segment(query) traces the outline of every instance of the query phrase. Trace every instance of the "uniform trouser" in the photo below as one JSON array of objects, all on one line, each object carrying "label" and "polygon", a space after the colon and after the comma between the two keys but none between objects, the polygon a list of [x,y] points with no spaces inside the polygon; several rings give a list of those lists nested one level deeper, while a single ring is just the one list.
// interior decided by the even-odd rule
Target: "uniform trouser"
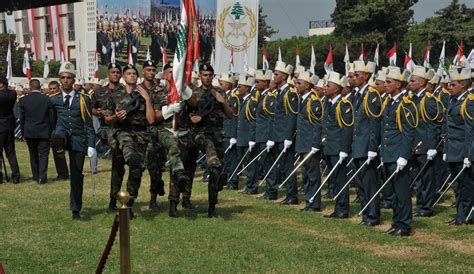
[{"label": "uniform trouser", "polygon": [[[271,175],[275,179],[270,182],[274,182],[275,184],[271,186],[271,190],[270,194],[276,195],[278,186],[288,177],[293,169],[293,165],[295,161],[294,153],[295,153],[293,144],[284,152],[278,161],[276,166],[271,170]],[[297,189],[295,176],[294,174],[285,182],[286,192],[286,198],[293,199],[297,199]],[[281,154],[284,148],[284,143],[280,142],[275,144],[277,156]]]},{"label": "uniform trouser", "polygon": [[80,211],[82,207],[83,185],[84,182],[83,169],[85,158],[85,152],[81,152],[69,150],[69,160],[70,160],[69,164],[71,173],[70,180],[70,207],[71,211]]},{"label": "uniform trouser", "polygon": [[69,178],[69,172],[64,150],[58,153],[58,149],[52,141],[51,146],[53,153],[53,157],[55,165],[56,170],[58,175],[58,178],[62,179],[66,179]]},{"label": "uniform trouser", "polygon": [[50,139],[36,139],[26,138],[26,142],[28,147],[30,159],[30,165],[31,167],[33,180],[39,180],[46,181],[47,179],[48,160],[50,145]]},{"label": "uniform trouser", "polygon": [[[380,201],[389,207],[393,207],[393,201],[395,196],[392,184],[388,184],[381,190],[382,196],[380,200]],[[389,173],[388,175],[384,167],[383,166],[378,170],[379,176],[379,183],[381,184],[386,181],[390,175]]]},{"label": "uniform trouser", "polygon": [[[367,198],[363,196],[365,193],[363,189],[364,185],[364,184],[361,173],[359,173],[359,175],[354,178],[353,182],[355,186],[356,190],[357,196],[361,202],[365,200]],[[352,173],[347,177],[350,177],[357,171],[360,166],[359,167],[356,163],[356,161],[354,158],[354,160],[349,167],[346,168],[348,172],[352,169]]]},{"label": "uniform trouser", "polygon": [[[347,159],[338,165],[329,179],[329,183],[331,180],[334,187],[335,194],[339,193],[340,191],[347,181],[347,167],[346,169]],[[349,214],[349,188],[345,188],[335,201],[335,214]],[[339,160],[339,155],[328,155],[326,158],[329,172],[332,170]]]},{"label": "uniform trouser", "polygon": [[[327,185],[328,188],[327,193],[328,194],[333,196],[337,194],[337,191],[335,189],[335,181],[333,180],[328,180]],[[331,168],[328,163],[329,162],[328,158],[331,156],[325,156],[325,160],[327,168],[326,173],[327,176],[331,170]],[[332,176],[334,176],[333,174]]]},{"label": "uniform trouser", "polygon": [[208,197],[209,204],[213,205],[217,204],[218,200],[219,178],[221,176],[223,159],[224,159],[224,146],[223,139],[219,131],[215,130],[210,130],[205,132],[197,132],[194,137],[195,143],[199,150],[203,151],[206,155],[206,161],[208,165],[209,169]]},{"label": "uniform trouser", "polygon": [[[182,194],[183,198],[190,198],[192,193],[192,186],[195,173],[197,165],[196,160],[197,160],[199,151],[191,137],[189,133],[183,136],[182,136],[177,139],[181,155],[181,159],[183,163],[184,167],[184,173],[189,179],[186,184],[185,190]],[[168,200],[179,201],[180,192],[177,186],[175,177],[171,175],[170,180],[170,184]]]},{"label": "uniform trouser", "polygon": [[[5,132],[0,132],[0,153],[2,153],[1,158],[3,157],[3,150],[4,150],[12,171],[12,179],[17,180],[19,180],[20,176],[19,168],[16,155],[15,146],[14,130],[12,127],[12,129]],[[0,170],[2,170],[2,163],[0,160]]]},{"label": "uniform trouser", "polygon": [[[420,213],[433,214],[433,206],[435,199],[437,189],[437,185],[435,179],[435,160],[430,160],[427,164],[426,168],[420,176],[416,183],[417,192],[416,197],[416,211]],[[426,154],[421,155],[416,155],[412,162],[417,168],[419,173],[423,167],[426,163],[427,159]]]},{"label": "uniform trouser", "polygon": [[[406,232],[411,232],[412,212],[412,204],[410,188],[410,180],[409,167],[407,166],[402,170],[397,173],[391,180],[388,184],[392,186],[395,194],[393,202],[393,209],[392,226],[398,229],[400,229]],[[391,163],[384,163],[384,168],[386,173],[388,177],[396,170],[397,166],[396,162]]]},{"label": "uniform trouser", "polygon": [[[369,164],[362,168],[359,174],[360,182],[361,183],[360,188],[361,206],[364,207],[375,194],[380,187],[380,181],[377,175],[377,169],[378,163],[377,159],[373,159]],[[380,222],[380,203],[379,194],[376,197],[363,213],[363,220],[369,223]],[[367,161],[367,157],[359,158],[354,160],[356,168],[355,172]]]},{"label": "uniform trouser", "polygon": [[[305,179],[304,190],[306,203],[306,207],[311,208],[321,208],[321,191],[316,195],[312,203],[309,202],[312,197],[316,191],[320,187],[321,181],[321,175],[320,166],[321,154],[322,153],[318,152],[312,155],[303,165],[303,176]],[[306,155],[305,154],[301,156],[303,160]]]},{"label": "uniform trouser", "polygon": [[[441,188],[444,182],[445,182],[449,175],[449,171],[448,164],[442,160],[442,157],[443,153],[439,151],[434,160],[435,184],[436,182],[436,191],[440,191]],[[439,197],[440,193],[436,192],[435,197],[436,195],[436,199]],[[450,179],[453,179],[452,175]]]},{"label": "uniform trouser", "polygon": [[[238,159],[238,149],[236,145],[234,144],[227,152],[224,157],[224,162],[223,171],[227,173],[230,176],[237,166],[239,160]],[[238,180],[239,176],[234,175],[228,182],[228,185],[234,187],[238,187]],[[230,144],[230,138],[225,138],[224,141],[224,147],[226,147],[227,148]]]},{"label": "uniform trouser", "polygon": [[110,180],[111,187],[110,194],[110,198],[113,202],[117,200],[117,195],[121,188],[125,171],[125,161],[121,152],[114,149],[113,149],[112,153],[112,157],[111,164],[112,162],[111,181]]},{"label": "uniform trouser", "polygon": [[[468,215],[471,209],[474,205],[474,168],[472,165],[470,168],[466,168],[457,180],[457,183],[453,184],[456,197],[456,207],[457,211],[456,218],[459,221],[465,222]],[[455,162],[453,163],[449,163],[449,169],[452,175],[451,180],[455,178],[459,173],[463,167],[463,162]],[[471,219],[473,218],[471,215]]]},{"label": "uniform trouser", "polygon": [[[246,190],[251,193],[257,193],[258,189],[259,182],[258,179],[258,167],[256,163],[256,161],[254,161],[251,165],[247,167],[245,171],[246,179]],[[250,161],[254,159],[254,157],[256,157],[260,151],[258,151],[256,144],[252,149],[247,155],[246,160],[244,160],[244,166],[247,166]],[[245,147],[245,151],[242,152],[245,153],[248,149],[248,147]]]},{"label": "uniform trouser", "polygon": [[146,167],[148,171],[150,178],[150,193],[153,195],[160,195],[160,196],[164,195],[164,182],[162,179],[162,166],[163,164],[161,154],[163,154],[163,148],[156,141],[152,140],[147,144],[146,157]]},{"label": "uniform trouser", "polygon": [[[274,164],[277,157],[278,150],[279,149],[275,146],[270,149],[268,153],[264,153],[266,154],[266,161],[271,163],[270,167],[268,168],[267,173],[263,176],[267,175],[268,171],[270,172],[267,177],[266,180],[265,193],[271,198],[276,198],[277,196],[277,188],[278,186],[276,180],[276,174],[273,170],[278,168],[278,163],[274,166],[272,170],[270,170],[271,166]],[[265,146],[266,148],[266,144],[264,144]]]},{"label": "uniform trouser", "polygon": [[181,152],[179,147],[177,138],[169,131],[165,129],[159,131],[159,139],[162,145],[166,148],[167,152],[167,162],[169,165],[171,171],[170,175],[174,175],[176,172],[184,170],[184,166],[181,157]]}]

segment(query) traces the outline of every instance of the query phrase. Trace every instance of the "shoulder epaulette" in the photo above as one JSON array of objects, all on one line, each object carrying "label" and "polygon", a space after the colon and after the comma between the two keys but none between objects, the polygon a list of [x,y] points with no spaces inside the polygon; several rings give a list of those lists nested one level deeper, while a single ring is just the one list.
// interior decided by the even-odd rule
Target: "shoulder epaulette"
[{"label": "shoulder epaulette", "polygon": [[474,99],[474,92],[473,94],[469,94],[468,96],[468,100],[473,101]]},{"label": "shoulder epaulette", "polygon": [[290,86],[289,91],[290,92],[294,93],[298,93],[296,88],[294,86]]},{"label": "shoulder epaulette", "polygon": [[62,93],[60,92],[56,92],[58,93],[49,94],[49,97],[53,97],[58,95]]},{"label": "shoulder epaulette", "polygon": [[84,96],[90,97],[90,94],[88,94],[83,91],[82,91],[78,93]]}]

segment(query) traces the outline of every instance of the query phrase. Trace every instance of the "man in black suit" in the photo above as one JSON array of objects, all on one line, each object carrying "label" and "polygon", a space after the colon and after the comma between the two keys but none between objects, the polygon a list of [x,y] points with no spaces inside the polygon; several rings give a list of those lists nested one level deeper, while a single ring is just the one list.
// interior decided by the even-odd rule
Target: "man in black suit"
[{"label": "man in black suit", "polygon": [[[19,183],[20,179],[19,167],[16,156],[15,147],[14,137],[15,119],[13,112],[13,108],[15,104],[16,100],[16,92],[8,89],[8,80],[4,76],[0,76],[0,158],[4,157],[3,156],[3,151],[5,151],[6,156],[10,164],[12,171],[12,183]],[[0,176],[0,183],[3,182],[3,176]],[[2,161],[0,161],[0,170],[2,170]]]},{"label": "man in black suit", "polygon": [[31,91],[30,95],[22,97],[19,101],[20,123],[23,134],[28,146],[30,157],[30,163],[32,171],[33,180],[38,181],[39,184],[43,184],[47,182],[47,173],[50,142],[49,138],[51,134],[51,121],[49,113],[51,109],[50,106],[49,97],[41,93],[39,80],[33,78],[29,84]]}]

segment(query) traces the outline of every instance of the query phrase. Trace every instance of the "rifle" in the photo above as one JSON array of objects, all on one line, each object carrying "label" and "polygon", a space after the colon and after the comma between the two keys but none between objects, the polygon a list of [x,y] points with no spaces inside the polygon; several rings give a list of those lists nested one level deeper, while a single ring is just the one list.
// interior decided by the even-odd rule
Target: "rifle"
[{"label": "rifle", "polygon": [[130,101],[125,105],[120,108],[120,109],[125,111],[127,114],[132,112],[139,108],[141,104],[144,104],[144,100],[140,93],[136,91],[131,92],[132,100]]}]

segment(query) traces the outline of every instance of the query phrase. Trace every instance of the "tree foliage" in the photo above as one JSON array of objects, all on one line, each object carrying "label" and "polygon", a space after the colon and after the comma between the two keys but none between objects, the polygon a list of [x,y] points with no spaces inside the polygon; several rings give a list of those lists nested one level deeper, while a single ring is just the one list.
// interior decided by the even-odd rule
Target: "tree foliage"
[{"label": "tree foliage", "polygon": [[11,40],[11,52],[12,68],[13,76],[19,77],[23,77],[24,75],[22,71],[23,57],[23,52],[24,54],[23,48],[18,47],[15,43],[15,34],[0,34],[0,74],[6,75],[7,67],[8,65],[6,59],[8,48],[8,44]]},{"label": "tree foliage", "polygon": [[266,19],[268,15],[263,14],[263,10],[262,6],[259,6],[258,28],[258,47],[260,48],[265,47],[266,43],[266,37],[270,38],[273,34],[277,33],[278,31],[273,29],[271,26],[267,25]]}]

